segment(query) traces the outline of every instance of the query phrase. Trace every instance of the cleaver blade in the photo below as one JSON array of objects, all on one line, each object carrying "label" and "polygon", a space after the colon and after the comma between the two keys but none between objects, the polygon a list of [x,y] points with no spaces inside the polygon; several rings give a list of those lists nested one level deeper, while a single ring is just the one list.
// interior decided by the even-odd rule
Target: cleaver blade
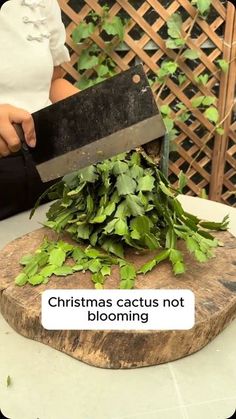
[{"label": "cleaver blade", "polygon": [[47,182],[119,154],[133,149],[165,135],[165,127],[146,76],[142,65],[138,65],[81,92],[32,114],[34,120],[37,140],[36,149],[29,149],[39,174],[43,182]]}]

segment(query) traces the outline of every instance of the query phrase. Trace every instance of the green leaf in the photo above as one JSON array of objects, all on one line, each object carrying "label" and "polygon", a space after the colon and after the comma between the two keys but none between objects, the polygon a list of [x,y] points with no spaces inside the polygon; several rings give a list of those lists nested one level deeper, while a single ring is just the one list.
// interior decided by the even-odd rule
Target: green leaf
[{"label": "green leaf", "polygon": [[[72,196],[73,197],[75,195],[79,195],[86,185],[86,182],[81,182],[79,186],[77,188],[76,186],[78,183],[79,174],[77,171],[76,177],[70,178],[69,175],[67,175],[63,178],[65,183],[71,188],[75,187],[77,189],[74,189],[67,193],[68,196]],[[70,182],[70,184],[67,183]],[[74,182],[74,186],[73,184]]]},{"label": "green leaf", "polygon": [[183,57],[190,60],[194,60],[198,58],[199,58],[199,52],[196,50],[190,49],[186,49],[183,53]]},{"label": "green leaf", "polygon": [[174,122],[171,118],[167,117],[165,117],[164,116],[163,121],[165,125],[165,127],[167,131],[167,133],[170,133],[174,126]]},{"label": "green leaf", "polygon": [[206,118],[210,121],[214,123],[217,123],[219,119],[219,113],[217,109],[215,107],[211,106],[205,110],[204,114]]},{"label": "green leaf", "polygon": [[78,170],[78,174],[83,181],[91,183],[95,183],[98,178],[98,173],[97,175],[96,167],[94,166],[89,166],[85,168],[84,168],[79,171]]},{"label": "green leaf", "polygon": [[110,276],[111,272],[111,268],[110,266],[106,266],[104,265],[101,270],[101,274],[104,276]]},{"label": "green leaf", "polygon": [[182,261],[178,261],[174,264],[173,269],[175,275],[183,274],[185,271],[185,266],[183,262]]},{"label": "green leaf", "polygon": [[150,250],[154,250],[160,247],[160,244],[158,240],[155,236],[155,235],[151,233],[147,233],[144,235],[145,241],[145,243]]},{"label": "green leaf", "polygon": [[91,214],[94,208],[94,202],[91,196],[89,195],[88,194],[87,198],[86,202],[87,201],[86,205],[87,203],[87,211],[90,215]]},{"label": "green leaf", "polygon": [[187,184],[188,183],[188,179],[185,174],[184,174],[182,170],[181,170],[178,176],[179,181],[178,184],[178,188],[181,193],[182,193],[184,188]]},{"label": "green leaf", "polygon": [[107,20],[106,19],[102,26],[102,28],[108,35],[112,35],[116,36],[117,35],[121,41],[124,39],[124,26],[120,17],[119,16],[115,16],[111,19]]},{"label": "green leaf", "polygon": [[[98,282],[95,282],[95,289],[104,289],[103,284]],[[96,275],[95,273],[94,275]]]},{"label": "green leaf", "polygon": [[148,262],[143,265],[138,271],[138,273],[142,273],[145,274],[153,269],[155,266],[169,257],[170,250],[168,249],[164,249],[166,250],[161,251],[155,258]]},{"label": "green leaf", "polygon": [[86,49],[82,51],[79,57],[78,64],[77,69],[78,67],[78,71],[83,70],[91,69],[99,64],[99,60],[97,56],[95,55],[90,55],[90,50],[88,49]]},{"label": "green leaf", "polygon": [[120,205],[119,204],[115,213],[115,217],[118,218],[122,218],[126,217],[131,214],[130,213],[128,208],[126,204],[126,201],[122,201]]},{"label": "green leaf", "polygon": [[83,225],[78,225],[76,233],[78,238],[85,239],[83,240],[89,239],[89,237],[91,233],[92,229],[91,226],[85,224]]},{"label": "green leaf", "polygon": [[71,267],[74,272],[80,271],[83,271],[85,267],[84,266],[83,264],[76,264],[72,266]]},{"label": "green leaf", "polygon": [[45,278],[42,275],[38,274],[33,276],[29,278],[28,277],[28,282],[32,285],[38,285],[43,283]]},{"label": "green leaf", "polygon": [[100,271],[102,267],[101,262],[97,259],[93,259],[93,260],[89,262],[88,268],[92,273],[96,273]]},{"label": "green leaf", "polygon": [[178,64],[176,62],[172,61],[166,61],[168,62],[164,62],[161,67],[163,71],[164,70],[168,76],[169,73],[170,74],[174,74],[176,71],[178,67]]},{"label": "green leaf", "polygon": [[140,153],[139,153],[135,151],[133,152],[132,152],[130,160],[130,163],[131,167],[135,166],[137,166],[135,165],[140,166],[141,162],[141,157]]},{"label": "green leaf", "polygon": [[196,251],[197,250],[199,250],[199,245],[197,241],[192,237],[191,236],[187,236],[186,241],[186,245],[189,252],[192,253]]},{"label": "green leaf", "polygon": [[176,144],[174,144],[173,140],[176,138],[179,133],[178,130],[174,129],[172,129],[172,130],[168,132],[167,137],[170,143],[170,151],[173,151],[177,149],[178,148],[174,148],[177,147]]},{"label": "green leaf", "polygon": [[63,249],[59,248],[57,249],[53,249],[50,254],[49,259],[49,264],[54,265],[58,267],[62,266],[66,258],[66,253]]},{"label": "green leaf", "polygon": [[178,38],[174,39],[168,38],[166,41],[166,48],[171,49],[176,49],[185,45],[185,40],[181,38]]},{"label": "green leaf", "polygon": [[170,226],[167,231],[166,236],[166,240],[165,247],[168,248],[174,248],[176,245],[176,235],[175,231],[172,226]]},{"label": "green leaf", "polygon": [[107,214],[100,214],[102,215],[98,215],[94,217],[95,218],[89,220],[90,223],[93,224],[100,224],[104,222],[107,216],[105,215]]},{"label": "green leaf", "polygon": [[159,182],[159,186],[162,192],[166,195],[170,197],[174,197],[174,196],[170,189],[161,181]]},{"label": "green leaf", "polygon": [[201,251],[199,250],[195,250],[194,254],[196,259],[200,262],[203,263],[201,262],[206,262],[208,259],[206,255]]},{"label": "green leaf", "polygon": [[52,276],[54,272],[57,267],[56,265],[47,265],[49,266],[45,266],[39,273],[43,278]]},{"label": "green leaf", "polygon": [[162,105],[160,108],[160,110],[163,115],[167,115],[168,116],[172,111],[169,105]]},{"label": "green leaf", "polygon": [[150,175],[146,175],[138,180],[138,185],[137,190],[140,191],[147,191],[151,192],[152,191],[154,187],[155,179],[154,177]]},{"label": "green leaf", "polygon": [[227,216],[221,221],[223,222],[218,222],[204,221],[206,222],[201,221],[200,224],[201,227],[212,230],[227,230],[229,221],[229,217]]},{"label": "green leaf", "polygon": [[92,22],[91,22],[87,24],[86,22],[82,22],[73,30],[72,34],[72,38],[75,43],[79,43],[80,41],[89,37],[94,31],[96,27],[95,26]]},{"label": "green leaf", "polygon": [[178,102],[180,103],[177,103],[176,107],[182,110],[187,110],[187,108],[182,102]]},{"label": "green leaf", "polygon": [[73,251],[72,256],[75,262],[79,262],[83,259],[87,257],[86,256],[83,250],[78,247],[75,247]]},{"label": "green leaf", "polygon": [[119,161],[121,160],[125,160],[127,156],[127,152],[122,152],[124,153],[121,153],[117,155],[112,157],[111,160],[113,162]]},{"label": "green leaf", "polygon": [[134,286],[134,280],[126,279],[128,280],[122,280],[120,283],[120,289],[132,289]]},{"label": "green leaf", "polygon": [[133,218],[130,223],[130,228],[134,231],[138,232],[139,234],[139,236],[150,232],[150,229],[152,226],[153,225],[150,219],[146,216],[140,216]]},{"label": "green leaf", "polygon": [[29,277],[33,276],[37,273],[38,269],[38,264],[34,258],[31,263],[27,265],[26,266],[24,269],[24,273]]},{"label": "green leaf", "polygon": [[96,246],[97,244],[99,232],[99,230],[95,230],[94,233],[91,234],[89,239],[90,243],[92,246]]},{"label": "green leaf", "polygon": [[135,216],[144,215],[145,210],[144,209],[141,199],[135,195],[127,195],[126,198],[126,203],[131,215]]},{"label": "green leaf", "polygon": [[126,264],[120,268],[120,274],[121,280],[134,280],[136,276],[136,272],[135,267],[131,264]]},{"label": "green leaf", "polygon": [[206,96],[198,96],[191,100],[191,103],[194,108],[198,108],[202,103],[205,97]]},{"label": "green leaf", "polygon": [[172,263],[174,264],[179,261],[182,261],[183,259],[182,253],[178,250],[174,249],[170,249],[169,257]]},{"label": "green leaf", "polygon": [[185,266],[183,260],[183,256],[181,252],[179,250],[175,249],[170,249],[169,258],[172,264],[174,274],[181,274],[185,272]]},{"label": "green leaf", "polygon": [[113,171],[114,175],[117,175],[122,174],[128,171],[129,167],[127,163],[126,162],[118,161],[116,162],[115,163],[113,167]]},{"label": "green leaf", "polygon": [[108,234],[112,233],[114,231],[116,223],[117,223],[118,218],[115,218],[108,223],[107,224],[104,229],[104,232]]},{"label": "green leaf", "polygon": [[28,255],[25,255],[21,258],[19,263],[24,266],[25,266],[31,263],[33,259],[35,256],[31,254],[26,254]]},{"label": "green leaf", "polygon": [[28,282],[28,278],[26,274],[23,272],[18,275],[17,276],[15,279],[15,284],[19,286],[23,286]]},{"label": "green leaf", "polygon": [[141,234],[136,230],[132,230],[130,234],[131,239],[136,240],[140,240],[141,236]]},{"label": "green leaf", "polygon": [[178,116],[178,120],[183,121],[181,122],[185,122],[190,118],[191,114],[188,112],[184,112],[182,113]]},{"label": "green leaf", "polygon": [[136,164],[135,164],[130,168],[129,172],[130,176],[134,179],[135,179],[139,178],[143,176],[144,172],[143,168],[139,166]]},{"label": "green leaf", "polygon": [[[96,284],[100,284],[101,286],[104,282],[104,277],[101,272],[96,272],[92,274],[92,281]],[[99,286],[101,287],[97,286],[96,288],[98,289],[102,289],[104,287]]]},{"label": "green leaf", "polygon": [[161,68],[158,70],[157,74],[158,80],[159,82],[163,82],[167,76],[171,75],[175,73],[178,67],[178,65],[176,62],[172,61],[166,61],[161,64]]},{"label": "green leaf", "polygon": [[86,251],[84,252],[87,257],[93,259],[95,259],[101,256],[101,253],[96,249],[92,248],[88,248],[84,250]]},{"label": "green leaf", "polygon": [[207,106],[211,106],[209,105],[215,104],[216,100],[217,99],[213,96],[205,96],[202,102],[202,105]]},{"label": "green leaf", "polygon": [[116,207],[115,203],[113,202],[109,203],[104,209],[104,214],[107,216],[113,215],[111,214],[115,211]]},{"label": "green leaf", "polygon": [[125,174],[122,174],[118,176],[118,177],[116,185],[119,196],[133,194],[136,188],[136,182],[129,176]]},{"label": "green leaf", "polygon": [[209,10],[212,2],[212,0],[195,0],[194,3],[195,4],[197,5],[197,9],[198,9],[201,15],[205,15]]},{"label": "green leaf", "polygon": [[216,130],[217,134],[222,135],[226,132],[225,131],[224,128],[223,128],[219,126],[219,127],[216,128]]},{"label": "green leaf", "polygon": [[[100,77],[98,76],[97,78],[93,79],[93,85],[95,85],[102,82],[106,80],[106,77]],[[97,153],[102,155],[102,153],[98,153],[100,152]]]},{"label": "green leaf", "polygon": [[209,75],[208,74],[205,74],[201,75],[197,77],[195,77],[196,82],[201,84],[206,85],[209,79]]},{"label": "green leaf", "polygon": [[58,267],[54,270],[54,274],[57,276],[66,276],[72,274],[73,274],[74,270],[73,271],[73,267],[69,266],[64,266],[66,265]]},{"label": "green leaf", "polygon": [[187,80],[187,78],[184,74],[180,74],[179,76],[178,74],[178,82],[180,86]]},{"label": "green leaf", "polygon": [[95,70],[99,77],[105,77],[109,75],[109,71],[110,71],[108,66],[104,64],[101,64],[97,66]]},{"label": "green leaf", "polygon": [[115,233],[118,235],[123,236],[127,234],[128,234],[128,227],[127,222],[122,219],[118,219],[118,220],[115,225]]},{"label": "green leaf", "polygon": [[154,260],[149,261],[142,266],[138,271],[139,275],[141,273],[145,274],[153,269],[157,264],[156,259],[152,259]]},{"label": "green leaf", "polygon": [[67,254],[72,253],[70,252],[74,250],[74,246],[73,245],[68,243],[61,240],[57,242],[58,249],[59,248],[60,248],[65,252],[66,252]]},{"label": "green leaf", "polygon": [[48,253],[47,253],[43,251],[39,254],[37,254],[36,258],[38,265],[39,269],[40,268],[46,265],[48,261],[49,256]]},{"label": "green leaf", "polygon": [[80,78],[80,79],[75,85],[78,89],[83,90],[84,90],[94,85],[94,83],[92,79],[89,79],[84,76]]},{"label": "green leaf", "polygon": [[174,209],[176,213],[179,217],[182,217],[185,213],[183,209],[181,204],[180,203],[177,199],[173,199],[173,201],[172,201]]},{"label": "green leaf", "polygon": [[222,59],[218,59],[216,62],[220,68],[224,73],[228,73],[227,72],[229,68],[229,64],[226,60]]},{"label": "green leaf", "polygon": [[102,245],[102,248],[107,251],[114,254],[119,257],[122,258],[124,257],[124,253],[122,244],[115,241],[116,240],[111,239],[106,239]]},{"label": "green leaf", "polygon": [[181,38],[181,30],[183,22],[182,19],[181,15],[177,13],[173,13],[171,17],[169,18],[167,22],[168,30],[168,35],[172,38]]}]

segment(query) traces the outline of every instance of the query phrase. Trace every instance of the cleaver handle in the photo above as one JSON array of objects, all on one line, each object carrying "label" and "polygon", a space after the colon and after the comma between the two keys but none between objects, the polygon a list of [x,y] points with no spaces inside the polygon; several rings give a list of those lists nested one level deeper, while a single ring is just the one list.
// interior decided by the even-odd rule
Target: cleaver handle
[{"label": "cleaver handle", "polygon": [[28,146],[25,140],[25,137],[23,129],[21,125],[22,124],[19,124],[13,123],[13,126],[21,142],[21,146],[24,151],[28,151]]}]

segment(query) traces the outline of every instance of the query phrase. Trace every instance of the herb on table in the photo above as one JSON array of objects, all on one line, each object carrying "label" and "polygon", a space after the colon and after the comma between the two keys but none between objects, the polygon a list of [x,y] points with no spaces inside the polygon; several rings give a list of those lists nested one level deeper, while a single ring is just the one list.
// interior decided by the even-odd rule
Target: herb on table
[{"label": "herb on table", "polygon": [[[103,288],[106,276],[110,275],[112,265],[117,265],[121,267],[120,271],[121,281],[121,288],[131,288],[131,284],[130,279],[134,280],[136,276],[136,272],[134,266],[126,261],[97,250],[88,246],[85,250],[76,245],[71,245],[64,241],[49,241],[46,237],[43,243],[34,253],[23,256],[19,263],[24,267],[22,271],[15,279],[15,285],[22,286],[27,283],[34,285],[46,284],[52,275],[59,276],[67,276],[79,271],[84,272],[89,271],[92,275],[92,280],[96,288]],[[124,270],[127,266],[127,272]]]},{"label": "herb on table", "polygon": [[[121,288],[133,288],[136,275],[134,267],[128,262],[124,260],[124,253],[126,248],[157,250],[156,256],[140,268],[137,272],[144,274],[156,267],[162,261],[167,260],[171,263],[173,271],[176,275],[184,273],[186,269],[182,253],[178,248],[178,243],[180,239],[184,241],[187,249],[199,262],[204,262],[213,257],[213,249],[220,244],[209,232],[209,230],[227,230],[228,216],[220,223],[202,221],[197,217],[186,212],[177,199],[185,181],[182,174],[179,180],[179,190],[174,189],[152,160],[141,150],[122,154],[76,172],[65,176],[62,181],[50,188],[47,193],[51,199],[57,199],[51,206],[47,214],[45,225],[59,233],[68,233],[75,241],[101,249],[109,254],[115,255],[118,260],[112,262],[120,265]],[[39,252],[24,269],[17,279],[18,285],[24,285],[27,281],[33,284],[42,282],[52,274],[60,275],[72,273],[72,268],[63,266],[65,259],[72,250],[62,250],[59,244],[53,250],[45,254]],[[98,251],[94,249],[87,250],[83,258],[79,249],[75,270],[90,270],[96,288],[102,288],[105,278],[109,273],[108,269],[104,269],[104,260]],[[39,266],[44,260],[45,270],[40,270]]]}]

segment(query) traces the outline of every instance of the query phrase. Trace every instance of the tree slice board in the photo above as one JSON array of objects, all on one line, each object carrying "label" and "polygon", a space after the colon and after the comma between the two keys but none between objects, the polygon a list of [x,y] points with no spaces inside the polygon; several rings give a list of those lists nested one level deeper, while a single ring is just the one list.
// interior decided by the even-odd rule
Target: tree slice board
[{"label": "tree slice board", "polygon": [[[28,285],[20,287],[14,285],[14,279],[21,269],[19,261],[24,254],[32,252],[40,245],[45,235],[50,239],[56,239],[56,234],[44,227],[9,243],[0,253],[0,305],[1,313],[10,325],[20,334],[31,339],[44,343],[77,359],[94,366],[106,368],[131,368],[155,365],[175,360],[193,353],[201,349],[223,330],[236,316],[236,239],[229,232],[220,232],[215,234],[217,238],[224,242],[224,247],[215,248],[215,257],[206,263],[198,263],[184,249],[184,255],[188,271],[183,275],[175,277],[168,262],[163,262],[154,270],[144,276],[140,275],[136,282],[136,288],[140,289],[144,288],[190,289],[195,293],[196,303],[196,324],[191,330],[179,331],[70,331],[48,331],[43,328],[40,321],[41,311],[41,294],[44,290],[53,288],[68,289],[89,289],[93,287],[89,273],[76,273],[67,277],[52,277],[48,284],[34,287]],[[139,254],[131,250],[126,257],[138,267],[150,259],[151,253],[147,252]],[[114,266],[111,276],[106,280],[105,288],[118,288],[119,280],[118,270]]]}]

